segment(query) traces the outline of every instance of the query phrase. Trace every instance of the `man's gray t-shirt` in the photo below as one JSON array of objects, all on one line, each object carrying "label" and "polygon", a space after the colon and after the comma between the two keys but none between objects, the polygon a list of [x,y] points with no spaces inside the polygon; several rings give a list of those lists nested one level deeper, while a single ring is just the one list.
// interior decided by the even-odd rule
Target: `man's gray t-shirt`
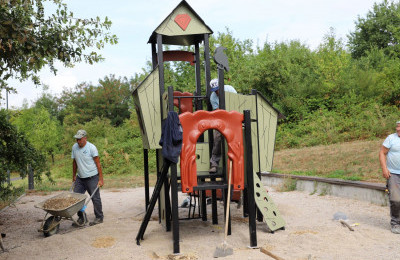
[{"label": "man's gray t-shirt", "polygon": [[97,157],[98,155],[98,151],[96,147],[96,146],[89,142],[87,142],[85,146],[81,148],[79,146],[76,142],[72,148],[72,153],[71,158],[76,160],[77,166],[77,173],[80,178],[87,178],[95,175],[98,174],[98,170],[94,160],[93,157]]},{"label": "man's gray t-shirt", "polygon": [[393,133],[387,137],[383,143],[383,146],[389,149],[389,151],[387,155],[387,167],[390,173],[399,174],[400,174],[400,138],[397,133]]}]

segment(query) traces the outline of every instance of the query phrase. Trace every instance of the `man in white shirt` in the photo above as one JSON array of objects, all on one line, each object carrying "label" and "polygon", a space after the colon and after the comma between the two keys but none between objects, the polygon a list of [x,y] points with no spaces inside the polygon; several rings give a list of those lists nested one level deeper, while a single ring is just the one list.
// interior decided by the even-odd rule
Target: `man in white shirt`
[{"label": "man in white shirt", "polygon": [[[222,138],[221,134],[218,130],[214,130],[213,133],[214,138],[214,142],[212,151],[212,155],[210,161],[211,166],[209,170],[210,173],[216,173],[218,168],[219,162],[221,158],[221,138]],[[219,92],[218,79],[214,79],[210,81],[210,84],[212,93],[210,97],[210,102],[212,106],[213,110],[215,110],[219,108]],[[224,85],[224,91],[227,92],[237,93],[237,91],[230,85]]]},{"label": "man in white shirt", "polygon": [[387,179],[387,185],[389,192],[390,211],[391,219],[391,231],[396,234],[400,234],[400,121],[396,121],[396,132],[388,136],[383,143],[379,153],[379,157],[382,170],[383,177]]},{"label": "man in white shirt", "polygon": [[[104,184],[102,170],[97,149],[95,145],[87,141],[87,134],[85,130],[78,130],[77,134],[74,137],[76,141],[72,148],[71,158],[73,159],[73,180],[75,183],[74,188],[74,192],[83,194],[87,191],[91,195],[99,185],[100,188]],[[89,223],[91,225],[95,225],[103,222],[104,215],[102,209],[102,204],[100,196],[100,190],[98,189],[92,198],[94,209],[95,218],[93,222]],[[82,225],[86,223],[87,221],[86,215],[84,211],[78,211],[78,223]]]}]

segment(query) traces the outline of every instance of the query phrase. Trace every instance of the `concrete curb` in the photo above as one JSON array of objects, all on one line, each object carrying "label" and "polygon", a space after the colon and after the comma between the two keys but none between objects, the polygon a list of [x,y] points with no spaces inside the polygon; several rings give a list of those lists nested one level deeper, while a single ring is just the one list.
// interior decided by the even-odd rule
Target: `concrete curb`
[{"label": "concrete curb", "polygon": [[385,206],[389,205],[388,197],[386,192],[386,188],[385,184],[379,183],[372,183],[356,181],[348,181],[344,180],[307,176],[301,176],[284,174],[268,173],[263,172],[261,175],[263,185],[270,186],[281,186],[283,183],[294,180],[297,190],[310,192],[312,194],[329,195],[366,201],[379,205]]}]

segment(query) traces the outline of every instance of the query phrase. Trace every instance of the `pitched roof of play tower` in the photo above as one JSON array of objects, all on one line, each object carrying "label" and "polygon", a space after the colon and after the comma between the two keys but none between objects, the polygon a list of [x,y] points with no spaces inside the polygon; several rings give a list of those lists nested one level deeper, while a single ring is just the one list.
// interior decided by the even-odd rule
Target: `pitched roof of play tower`
[{"label": "pitched roof of play tower", "polygon": [[190,6],[185,0],[182,0],[177,6],[163,21],[153,32],[149,39],[148,43],[157,43],[156,35],[158,34],[163,35],[163,44],[176,45],[182,45],[187,46],[195,44],[197,42],[201,42],[204,38],[204,34],[212,34],[213,32],[204,22],[201,18]]}]

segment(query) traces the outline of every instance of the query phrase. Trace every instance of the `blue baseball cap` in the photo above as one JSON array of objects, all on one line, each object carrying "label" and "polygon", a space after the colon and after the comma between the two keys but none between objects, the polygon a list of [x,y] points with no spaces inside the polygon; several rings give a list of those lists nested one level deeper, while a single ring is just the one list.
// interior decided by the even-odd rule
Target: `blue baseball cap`
[{"label": "blue baseball cap", "polygon": [[219,88],[218,83],[218,79],[216,78],[210,81],[211,91],[214,92],[218,90]]}]

